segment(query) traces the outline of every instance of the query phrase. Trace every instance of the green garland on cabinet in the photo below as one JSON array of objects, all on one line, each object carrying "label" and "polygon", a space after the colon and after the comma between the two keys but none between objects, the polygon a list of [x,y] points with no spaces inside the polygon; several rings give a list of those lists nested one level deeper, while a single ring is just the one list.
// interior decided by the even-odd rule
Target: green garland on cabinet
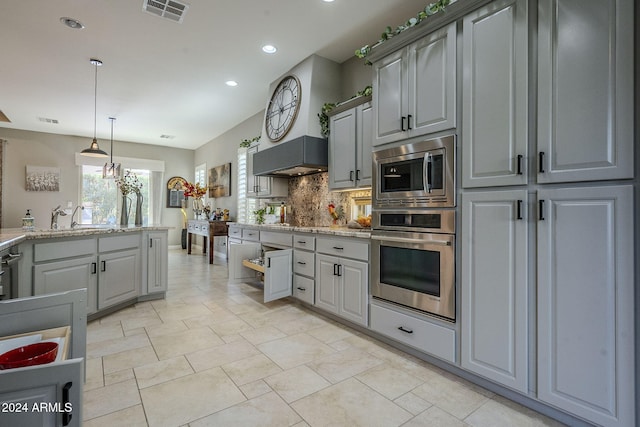
[{"label": "green garland on cabinet", "polygon": [[[389,26],[386,27],[379,40],[372,46],[366,45],[355,51],[355,56],[362,59],[369,55],[371,49],[376,47],[388,40],[404,31],[417,25],[431,16],[439,12],[444,11],[446,7],[450,4],[450,0],[438,0],[438,1],[427,6],[415,16],[406,21],[405,25],[400,25],[394,30]],[[370,61],[365,61],[365,64],[371,65]]]},{"label": "green garland on cabinet", "polygon": [[243,139],[239,145],[239,147],[243,148],[247,148],[251,146],[254,142],[256,142],[260,141],[261,137],[262,136],[257,136],[251,139]]},{"label": "green garland on cabinet", "polygon": [[[321,113],[318,113],[318,116],[321,128],[321,133],[326,139],[329,135],[329,120],[328,113],[332,111],[336,107],[342,103],[326,103],[322,105]],[[343,103],[360,96],[368,96],[372,95],[372,86],[366,86],[363,90],[358,92],[346,101],[342,102]]]}]

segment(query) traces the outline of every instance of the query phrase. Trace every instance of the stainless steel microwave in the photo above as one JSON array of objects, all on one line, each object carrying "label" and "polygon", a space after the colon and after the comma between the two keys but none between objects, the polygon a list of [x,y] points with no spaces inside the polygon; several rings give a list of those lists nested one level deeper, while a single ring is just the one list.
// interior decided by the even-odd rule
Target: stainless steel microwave
[{"label": "stainless steel microwave", "polygon": [[449,135],[444,137],[422,141],[409,143],[396,147],[380,150],[373,153],[373,208],[408,207],[455,207],[456,202],[455,187],[455,135]]}]

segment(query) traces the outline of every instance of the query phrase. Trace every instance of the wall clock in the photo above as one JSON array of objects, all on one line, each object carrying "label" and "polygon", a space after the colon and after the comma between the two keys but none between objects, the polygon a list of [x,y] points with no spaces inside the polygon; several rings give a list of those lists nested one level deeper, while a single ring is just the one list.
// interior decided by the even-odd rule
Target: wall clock
[{"label": "wall clock", "polygon": [[288,132],[292,128],[297,116],[300,107],[301,87],[299,80],[295,76],[291,75],[282,79],[274,91],[267,109],[265,119],[265,128],[268,138],[273,142],[280,141]]}]

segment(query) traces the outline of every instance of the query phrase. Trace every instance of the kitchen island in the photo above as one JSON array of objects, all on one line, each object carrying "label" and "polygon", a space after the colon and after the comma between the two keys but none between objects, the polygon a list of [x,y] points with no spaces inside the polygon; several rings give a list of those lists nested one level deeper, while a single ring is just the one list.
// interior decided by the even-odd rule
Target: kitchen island
[{"label": "kitchen island", "polygon": [[167,288],[168,226],[80,226],[72,229],[37,229],[33,231],[23,231],[19,229],[0,229],[0,242],[15,247],[22,256],[18,272],[17,294],[13,298],[41,295],[83,288],[87,289],[87,313],[90,320],[143,300],[164,298]]}]

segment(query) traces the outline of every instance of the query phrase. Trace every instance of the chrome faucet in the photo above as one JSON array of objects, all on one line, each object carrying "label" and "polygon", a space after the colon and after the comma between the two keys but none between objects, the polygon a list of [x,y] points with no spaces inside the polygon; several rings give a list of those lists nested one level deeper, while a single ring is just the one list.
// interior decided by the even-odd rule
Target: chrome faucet
[{"label": "chrome faucet", "polygon": [[76,212],[78,209],[79,208],[82,210],[84,210],[84,206],[79,205],[77,206],[76,206],[71,216],[71,223],[70,227],[73,228],[78,225],[80,224],[74,220],[74,219]]},{"label": "chrome faucet", "polygon": [[52,210],[51,219],[51,229],[57,229],[59,228],[58,223],[58,216],[65,216],[68,214],[61,209],[61,205],[58,205],[57,207]]}]

